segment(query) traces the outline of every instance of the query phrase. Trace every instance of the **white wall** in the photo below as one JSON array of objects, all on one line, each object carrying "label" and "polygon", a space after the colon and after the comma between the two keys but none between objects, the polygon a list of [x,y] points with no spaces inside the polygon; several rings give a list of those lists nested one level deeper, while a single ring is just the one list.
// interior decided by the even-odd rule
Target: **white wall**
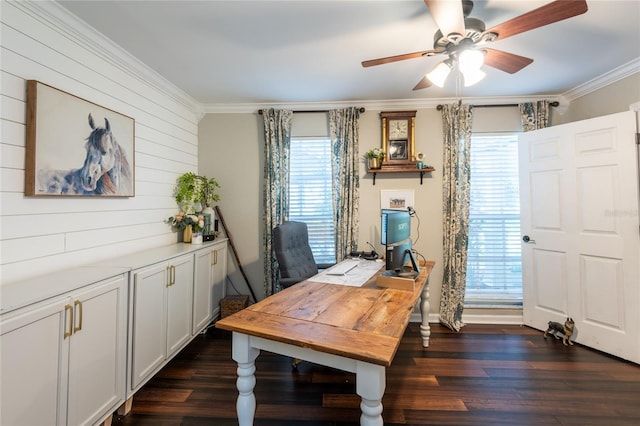
[{"label": "white wall", "polygon": [[[0,2],[1,36],[0,187],[0,276],[2,284],[151,247],[176,243],[176,236],[162,220],[175,213],[176,205],[172,195],[175,178],[185,171],[197,171],[198,157],[198,104],[186,95],[68,13],[54,2],[4,2]],[[24,196],[26,83],[31,78],[135,119],[135,198],[107,198],[81,197],[65,198]]]}]

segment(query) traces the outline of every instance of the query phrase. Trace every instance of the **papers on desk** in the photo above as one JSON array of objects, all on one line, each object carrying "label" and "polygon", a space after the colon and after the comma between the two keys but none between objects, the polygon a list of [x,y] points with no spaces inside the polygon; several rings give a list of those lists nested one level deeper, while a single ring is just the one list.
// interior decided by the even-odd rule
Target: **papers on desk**
[{"label": "papers on desk", "polygon": [[[360,259],[356,260],[352,259],[347,259],[335,265],[310,278],[309,281],[358,287],[361,286],[376,273],[377,273],[382,265],[382,262]],[[333,270],[340,272],[340,274],[334,273]],[[349,270],[343,273],[347,269]]]}]

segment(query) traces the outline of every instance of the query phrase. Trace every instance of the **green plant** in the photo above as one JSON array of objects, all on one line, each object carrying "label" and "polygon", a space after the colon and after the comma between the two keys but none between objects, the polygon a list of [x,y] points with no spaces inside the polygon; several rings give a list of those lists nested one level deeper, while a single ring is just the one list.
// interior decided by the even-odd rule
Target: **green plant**
[{"label": "green plant", "polygon": [[181,211],[187,214],[192,214],[199,210],[196,205],[201,204],[200,208],[203,206],[209,206],[215,201],[219,201],[220,198],[216,191],[216,189],[221,187],[215,178],[208,178],[205,176],[199,176],[192,172],[186,172],[177,178],[174,194],[175,199]]},{"label": "green plant", "polygon": [[364,158],[369,159],[375,158],[382,159],[385,157],[385,152],[380,148],[375,148],[368,151],[364,153]]},{"label": "green plant", "polygon": [[195,206],[203,197],[203,188],[202,181],[194,172],[186,172],[177,178],[174,193],[175,199],[181,211],[190,214],[195,213]]},{"label": "green plant", "polygon": [[219,194],[216,193],[216,189],[221,187],[215,178],[208,178],[205,176],[202,177],[203,183],[203,194],[202,201],[203,205],[207,206],[211,206],[212,204],[220,199]]}]

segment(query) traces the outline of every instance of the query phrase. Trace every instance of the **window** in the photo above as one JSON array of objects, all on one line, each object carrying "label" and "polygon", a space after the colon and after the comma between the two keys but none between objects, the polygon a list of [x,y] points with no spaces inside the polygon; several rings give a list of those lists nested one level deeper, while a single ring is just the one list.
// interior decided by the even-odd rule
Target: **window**
[{"label": "window", "polygon": [[518,153],[517,136],[513,134],[496,136],[480,135],[473,135],[471,141],[471,191],[466,289],[465,302],[487,305],[520,305],[522,301],[521,253],[520,232]]},{"label": "window", "polygon": [[332,187],[331,146],[329,138],[303,138],[297,137],[291,139],[290,150],[290,161],[289,220],[305,222],[308,227],[310,244],[316,263],[335,263],[335,246],[333,216]]}]

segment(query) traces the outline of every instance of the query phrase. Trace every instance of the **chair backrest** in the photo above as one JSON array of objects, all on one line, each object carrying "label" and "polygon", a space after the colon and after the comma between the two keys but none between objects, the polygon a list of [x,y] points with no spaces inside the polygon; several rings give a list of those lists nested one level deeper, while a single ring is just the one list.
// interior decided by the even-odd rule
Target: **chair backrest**
[{"label": "chair backrest", "polygon": [[297,282],[305,280],[318,273],[318,269],[308,241],[308,231],[307,226],[304,222],[288,221],[277,226],[273,231],[273,239],[272,243],[276,258],[279,264],[279,268],[281,278],[295,278]]}]

